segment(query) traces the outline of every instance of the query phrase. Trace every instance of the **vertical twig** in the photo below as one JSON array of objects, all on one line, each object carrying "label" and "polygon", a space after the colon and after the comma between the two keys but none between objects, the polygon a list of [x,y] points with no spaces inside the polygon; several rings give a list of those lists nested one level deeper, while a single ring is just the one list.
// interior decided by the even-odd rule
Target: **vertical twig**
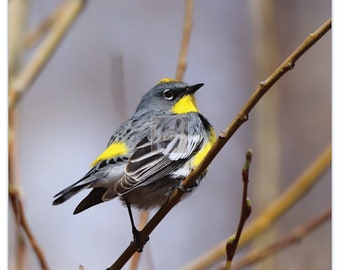
[{"label": "vertical twig", "polygon": [[184,73],[186,69],[187,63],[187,57],[189,44],[191,33],[193,22],[193,16],[194,0],[186,0],[185,17],[183,30],[180,51],[178,61],[175,78],[180,81],[183,80]]},{"label": "vertical twig", "polygon": [[227,258],[225,268],[225,270],[230,270],[232,261],[235,254],[242,231],[245,223],[251,213],[251,204],[247,194],[248,194],[249,172],[250,165],[252,157],[252,151],[249,149],[246,154],[246,160],[242,170],[243,192],[242,197],[242,201],[241,212],[238,226],[236,234],[229,238],[226,245],[226,252]]},{"label": "vertical twig", "polygon": [[[55,22],[50,32],[44,41],[39,47],[36,52],[26,66],[16,74],[16,73],[10,71],[9,86],[9,131],[8,150],[9,172],[9,195],[14,212],[16,220],[28,240],[39,261],[40,265],[43,270],[47,270],[48,266],[43,251],[39,246],[28,224],[24,210],[21,197],[18,186],[17,165],[18,160],[17,156],[16,141],[16,106],[18,101],[27,90],[49,59],[66,33],[81,10],[84,4],[85,0],[69,0],[62,12],[58,13],[59,17]],[[23,255],[18,253],[19,264],[22,264]],[[22,252],[22,247],[23,239],[20,239],[19,247]]]},{"label": "vertical twig", "polygon": [[281,238],[273,243],[262,247],[256,248],[248,253],[233,264],[233,270],[243,269],[245,267],[253,264],[268,257],[281,251],[285,248],[293,244],[301,241],[310,233],[331,219],[331,208],[329,207],[311,219],[295,228],[286,235]]},{"label": "vertical twig", "polygon": [[[280,122],[279,107],[280,97],[282,93],[280,87],[280,83],[273,86],[271,94],[264,98],[254,111],[254,122],[255,126],[253,136],[255,142],[254,151],[256,151],[256,169],[254,172],[254,186],[266,186],[266,188],[256,188],[252,190],[254,215],[260,210],[266,208],[268,202],[275,200],[279,193],[279,189],[281,181],[280,167],[281,161],[281,143],[279,126]],[[276,21],[276,11],[273,0],[254,0],[248,2],[250,7],[252,26],[255,38],[253,46],[254,64],[254,80],[267,74],[273,69],[280,59],[279,55],[277,34],[278,32]],[[257,243],[267,243],[275,239],[276,231],[274,227],[257,238]],[[258,266],[259,270],[264,268],[269,269],[273,269],[273,260],[268,259]],[[267,184],[268,179],[271,179],[271,185]]]},{"label": "vertical twig", "polygon": [[[258,216],[250,222],[244,230],[239,243],[239,247],[243,246],[248,243],[264,231],[303,197],[307,192],[317,181],[320,177],[329,167],[331,163],[331,146],[329,145],[293,182],[287,189]],[[183,270],[189,270],[203,269],[207,268],[216,262],[222,259],[225,254],[225,241],[222,242],[189,264],[181,268]]]}]

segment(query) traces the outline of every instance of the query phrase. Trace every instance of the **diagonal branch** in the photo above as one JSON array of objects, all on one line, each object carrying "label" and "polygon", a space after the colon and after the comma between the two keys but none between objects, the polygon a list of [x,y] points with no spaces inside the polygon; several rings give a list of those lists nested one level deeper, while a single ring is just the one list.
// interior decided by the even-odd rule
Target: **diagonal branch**
[{"label": "diagonal branch", "polygon": [[75,20],[82,10],[85,4],[85,0],[69,0],[67,5],[63,10],[58,20],[56,20],[50,31],[47,35],[45,39],[42,43],[37,49],[35,53],[29,61],[27,65],[21,70],[16,78],[10,81],[9,102],[9,107],[11,108],[16,105],[23,95],[39,74],[50,59],[52,55],[64,37],[66,33],[70,28]]},{"label": "diagonal branch", "polygon": [[[141,232],[140,236],[142,241],[144,241],[167,214],[180,200],[183,194],[183,190],[192,186],[195,181],[206,169],[218,153],[242,124],[248,120],[248,115],[254,107],[275,82],[279,80],[283,75],[294,67],[296,61],[325,34],[331,29],[331,19],[329,19],[318,29],[307,37],[304,42],[300,44],[296,50],[265,80],[261,83],[233,121],[226,129],[222,131],[218,138],[199,166],[189,174],[183,182],[183,189],[179,189],[175,190],[166,202],[152,218]],[[117,260],[108,270],[120,269],[124,266],[131,256],[136,252],[137,248],[133,241],[129,245]]]}]

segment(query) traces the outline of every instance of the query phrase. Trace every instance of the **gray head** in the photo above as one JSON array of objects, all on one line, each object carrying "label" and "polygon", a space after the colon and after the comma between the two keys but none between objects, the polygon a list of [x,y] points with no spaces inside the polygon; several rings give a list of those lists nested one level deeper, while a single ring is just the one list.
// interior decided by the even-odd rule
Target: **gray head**
[{"label": "gray head", "polygon": [[191,112],[199,112],[195,102],[194,94],[197,90],[203,86],[203,83],[192,85],[179,81],[172,79],[166,78],[163,79],[143,96],[137,108],[136,112],[144,112],[145,110],[150,111],[180,114]]}]

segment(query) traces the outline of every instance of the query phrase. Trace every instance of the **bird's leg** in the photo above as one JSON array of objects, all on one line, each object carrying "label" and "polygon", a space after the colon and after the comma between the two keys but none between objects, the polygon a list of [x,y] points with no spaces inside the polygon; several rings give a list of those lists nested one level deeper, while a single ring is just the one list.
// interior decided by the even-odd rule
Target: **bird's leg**
[{"label": "bird's leg", "polygon": [[145,241],[142,241],[141,236],[141,231],[138,230],[135,225],[132,213],[131,207],[129,202],[125,197],[125,203],[128,209],[128,211],[132,228],[132,230],[134,241],[137,247],[137,251],[141,253],[143,250],[143,248],[146,243],[149,239],[149,237],[146,238]]},{"label": "bird's leg", "polygon": [[185,193],[189,193],[193,191],[193,189],[197,187],[198,185],[199,184],[195,181],[192,186],[187,188],[183,187],[183,186],[181,183],[178,187],[178,189]]}]

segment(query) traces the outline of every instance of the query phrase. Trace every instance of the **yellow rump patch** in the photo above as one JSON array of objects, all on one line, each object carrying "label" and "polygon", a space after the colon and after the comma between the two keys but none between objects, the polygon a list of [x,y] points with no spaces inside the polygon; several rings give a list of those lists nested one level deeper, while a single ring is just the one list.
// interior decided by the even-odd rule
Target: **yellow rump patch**
[{"label": "yellow rump patch", "polygon": [[193,112],[199,112],[198,107],[197,109],[196,102],[194,96],[190,94],[191,95],[187,95],[183,96],[179,101],[178,100],[172,108],[172,112],[176,114],[183,114]]},{"label": "yellow rump patch", "polygon": [[158,83],[159,84],[165,83],[178,82],[177,80],[170,78],[165,78],[161,79]]},{"label": "yellow rump patch", "polygon": [[95,166],[99,162],[103,160],[112,159],[110,158],[115,158],[115,157],[127,154],[128,150],[128,149],[125,143],[123,142],[113,142],[109,147],[94,160],[91,164],[91,166]]},{"label": "yellow rump patch", "polygon": [[192,162],[192,164],[194,168],[199,165],[209,151],[216,140],[216,136],[213,128],[211,128],[210,131],[211,132],[209,137],[209,141],[195,156]]}]

